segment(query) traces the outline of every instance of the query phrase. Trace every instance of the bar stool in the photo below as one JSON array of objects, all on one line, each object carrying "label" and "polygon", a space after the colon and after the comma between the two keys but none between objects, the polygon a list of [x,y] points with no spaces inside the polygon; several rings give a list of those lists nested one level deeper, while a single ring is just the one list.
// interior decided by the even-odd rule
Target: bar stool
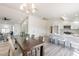
[{"label": "bar stool", "polygon": [[59,43],[58,41],[59,45],[60,45],[64,47],[65,47],[65,40],[63,39],[59,39]]},{"label": "bar stool", "polygon": [[52,38],[49,37],[49,42],[52,43]]},{"label": "bar stool", "polygon": [[71,48],[71,42],[67,40],[65,40],[65,47],[70,48]]},{"label": "bar stool", "polygon": [[51,38],[51,43],[54,43],[55,45],[55,39]]},{"label": "bar stool", "polygon": [[50,35],[49,38],[49,42],[52,43],[53,38],[52,37],[54,36]]},{"label": "bar stool", "polygon": [[57,45],[59,45],[59,38],[55,38],[57,39],[54,39],[54,43]]},{"label": "bar stool", "polygon": [[58,45],[59,45],[59,43],[60,35],[54,35],[52,39],[52,42]]}]

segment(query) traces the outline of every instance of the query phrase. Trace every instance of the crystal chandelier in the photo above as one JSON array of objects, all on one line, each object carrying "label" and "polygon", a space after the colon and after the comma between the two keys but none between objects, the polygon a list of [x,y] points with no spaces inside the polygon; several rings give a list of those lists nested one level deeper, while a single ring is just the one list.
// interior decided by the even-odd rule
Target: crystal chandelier
[{"label": "crystal chandelier", "polygon": [[20,9],[28,14],[32,14],[36,12],[37,8],[36,9],[35,4],[27,3],[28,4],[25,3],[21,5],[20,8]]}]

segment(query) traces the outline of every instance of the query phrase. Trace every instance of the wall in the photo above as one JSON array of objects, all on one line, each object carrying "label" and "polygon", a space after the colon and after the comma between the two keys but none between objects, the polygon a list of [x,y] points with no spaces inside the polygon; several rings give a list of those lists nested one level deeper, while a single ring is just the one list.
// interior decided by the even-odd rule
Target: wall
[{"label": "wall", "polygon": [[[19,35],[21,30],[20,25],[21,24],[13,24],[15,25],[9,24],[0,24],[0,32],[5,33],[9,33],[11,31],[15,32],[14,33],[14,35]],[[5,28],[7,30],[4,31]],[[3,29],[3,32],[2,30]]]},{"label": "wall", "polygon": [[12,25],[14,26],[13,33],[14,31],[14,35],[20,35],[21,29],[20,24],[16,24]]},{"label": "wall", "polygon": [[48,26],[49,28],[48,23],[48,21],[46,20],[44,20],[37,16],[30,16],[28,22],[28,32],[30,35],[35,34],[35,36],[44,35],[48,34],[49,30]]},{"label": "wall", "polygon": [[3,33],[8,33],[12,30],[11,26],[12,27],[11,25],[7,24],[0,24],[0,32]]},{"label": "wall", "polygon": [[27,33],[28,33],[28,19],[25,19],[23,23],[21,25],[21,31]]},{"label": "wall", "polygon": [[[56,18],[52,18],[54,19],[50,19],[49,22],[49,26],[53,26],[53,30],[52,28],[53,33],[57,33],[61,34],[60,28],[61,30],[63,27],[62,28],[63,24],[63,23],[60,19]],[[55,30],[57,29],[55,29],[58,25],[58,31]]]},{"label": "wall", "polygon": [[[71,22],[67,21],[62,21],[59,19],[55,18],[50,20],[49,19],[50,26],[54,26],[52,27],[57,26],[59,26],[59,31],[58,29],[59,34],[63,34],[63,33],[65,30],[63,28],[64,25],[70,25],[71,27],[70,33],[71,32],[74,34],[79,34],[79,23],[75,23],[72,21],[73,22],[69,21]],[[53,32],[55,30],[54,28]]]}]

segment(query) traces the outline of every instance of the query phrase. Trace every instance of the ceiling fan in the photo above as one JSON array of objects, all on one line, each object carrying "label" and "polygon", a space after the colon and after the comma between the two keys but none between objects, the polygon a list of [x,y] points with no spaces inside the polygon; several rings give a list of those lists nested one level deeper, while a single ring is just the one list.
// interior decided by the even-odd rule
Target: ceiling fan
[{"label": "ceiling fan", "polygon": [[6,17],[1,17],[0,19],[4,21],[7,21],[12,20],[10,18]]}]

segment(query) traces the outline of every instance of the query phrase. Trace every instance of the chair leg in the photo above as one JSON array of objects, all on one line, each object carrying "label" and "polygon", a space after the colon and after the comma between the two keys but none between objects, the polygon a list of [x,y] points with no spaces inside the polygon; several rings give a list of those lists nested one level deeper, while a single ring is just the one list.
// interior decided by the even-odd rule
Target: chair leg
[{"label": "chair leg", "polygon": [[72,44],[70,42],[70,48],[72,48]]},{"label": "chair leg", "polygon": [[9,57],[10,55],[10,50],[9,48],[8,55]]},{"label": "chair leg", "polygon": [[60,45],[60,41],[58,39],[58,45]]},{"label": "chair leg", "polygon": [[64,48],[65,46],[65,40],[64,42]]}]

